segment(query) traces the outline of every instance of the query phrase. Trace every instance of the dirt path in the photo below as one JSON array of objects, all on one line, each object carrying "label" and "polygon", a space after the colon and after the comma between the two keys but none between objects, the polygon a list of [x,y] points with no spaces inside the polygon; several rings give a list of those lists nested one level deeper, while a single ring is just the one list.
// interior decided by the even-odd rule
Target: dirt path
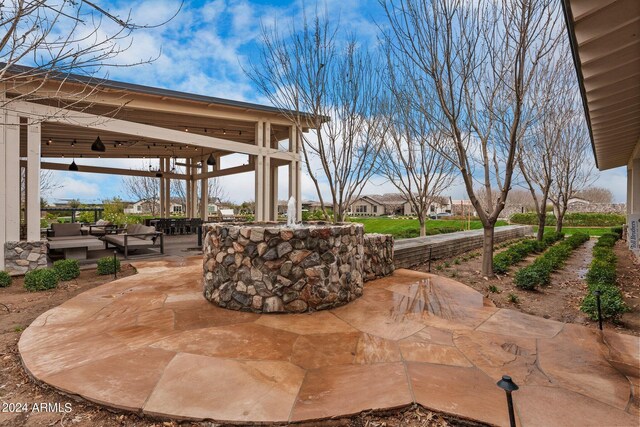
[{"label": "dirt path", "polygon": [[[113,412],[87,402],[64,395],[34,382],[26,373],[21,364],[17,346],[21,332],[42,313],[87,290],[113,280],[112,276],[97,276],[94,270],[84,270],[78,279],[61,283],[57,289],[34,293],[27,292],[23,287],[23,279],[16,279],[9,288],[0,288],[0,350],[0,427],[45,427],[54,426],[109,427],[124,426],[128,427],[217,426],[214,422],[197,423],[156,420],[131,414]],[[456,426],[477,426],[477,424],[448,419],[420,407],[416,406],[402,410],[382,414],[364,413],[351,418],[304,424],[300,426],[347,426],[351,427],[378,426],[400,427],[405,426],[437,427]],[[119,277],[135,274],[135,270],[128,265],[124,265]],[[33,411],[43,403],[49,407],[43,411]]]},{"label": "dirt path", "polygon": [[[562,269],[552,274],[552,285],[533,291],[522,290],[513,284],[513,276],[519,269],[532,263],[536,255],[530,256],[520,263],[513,266],[508,274],[490,279],[483,278],[481,274],[481,257],[477,256],[465,261],[469,254],[465,254],[433,263],[431,272],[454,278],[482,293],[499,307],[511,308],[533,315],[569,323],[575,323],[596,328],[598,323],[590,320],[579,308],[581,302],[587,291],[587,287],[584,278],[592,258],[591,252],[597,240],[593,238],[574,251]],[[619,322],[605,322],[605,327],[624,334],[640,335],[640,267],[632,262],[630,251],[626,250],[624,242],[618,242],[615,249],[619,259],[618,266],[619,281],[627,304],[633,308],[632,312],[624,314]],[[422,271],[428,270],[426,264],[416,268]]]}]

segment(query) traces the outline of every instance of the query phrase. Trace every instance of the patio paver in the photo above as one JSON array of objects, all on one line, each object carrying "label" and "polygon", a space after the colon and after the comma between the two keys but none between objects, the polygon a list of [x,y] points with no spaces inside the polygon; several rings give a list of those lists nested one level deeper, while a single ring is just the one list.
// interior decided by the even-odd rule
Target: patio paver
[{"label": "patio paver", "polygon": [[19,346],[25,368],[36,378],[60,390],[106,406],[169,418],[246,423],[314,420],[344,416],[365,410],[397,408],[417,403],[431,409],[490,424],[509,425],[504,394],[495,384],[502,374],[511,375],[522,389],[513,394],[519,425],[638,425],[638,403],[631,391],[640,384],[639,338],[569,325],[495,307],[475,291],[451,279],[400,269],[393,276],[367,283],[362,298],[338,309],[308,314],[261,315],[224,310],[209,303],[201,296],[201,259],[195,257],[178,263],[167,260],[134,263],[139,273],[86,292],[41,315],[23,332]]}]

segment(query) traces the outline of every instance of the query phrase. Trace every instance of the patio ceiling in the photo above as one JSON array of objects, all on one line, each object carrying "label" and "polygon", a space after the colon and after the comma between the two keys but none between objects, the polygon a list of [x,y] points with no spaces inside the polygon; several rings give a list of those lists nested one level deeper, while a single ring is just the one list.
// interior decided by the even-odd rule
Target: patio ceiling
[{"label": "patio ceiling", "polygon": [[640,138],[640,0],[563,0],[563,4],[570,40],[588,122],[597,166],[601,170],[627,165],[631,158],[639,155],[637,148]]}]

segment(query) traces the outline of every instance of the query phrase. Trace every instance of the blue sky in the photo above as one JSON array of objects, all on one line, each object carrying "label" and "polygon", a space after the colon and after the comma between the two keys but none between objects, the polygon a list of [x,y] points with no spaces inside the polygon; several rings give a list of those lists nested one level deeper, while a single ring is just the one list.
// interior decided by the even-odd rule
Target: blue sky
[{"label": "blue sky", "polygon": [[[110,68],[107,77],[117,80],[225,98],[262,103],[267,102],[255,89],[242,70],[242,65],[249,65],[256,56],[259,45],[260,23],[270,25],[277,19],[281,26],[289,23],[291,17],[300,17],[303,3],[307,8],[314,7],[311,1],[222,0],[204,1],[185,1],[183,8],[173,20],[159,28],[138,31],[134,34],[132,46],[117,60],[125,64],[156,57],[152,63],[130,68]],[[121,178],[103,175],[55,172],[57,181],[62,185],[48,197],[51,202],[61,198],[77,198],[83,201],[96,201],[115,196],[129,198],[121,187]],[[346,25],[366,44],[376,43],[378,24],[385,21],[378,0],[326,0],[321,3],[334,16]],[[174,14],[179,3],[175,0],[117,1],[100,1],[107,10],[126,15],[130,7],[133,20],[140,24],[153,24],[164,21]],[[253,199],[253,174],[249,173],[220,179],[228,197],[235,202]],[[618,202],[626,199],[626,171],[622,168],[599,174],[595,185],[611,188]],[[375,176],[366,187],[364,193],[395,192],[393,185]],[[305,174],[302,189],[304,199],[317,199],[311,180]],[[463,186],[459,183],[450,188],[450,194],[454,199],[467,198]],[[141,167],[140,162],[131,160],[109,161],[110,166]],[[280,198],[286,198],[286,170],[282,167]],[[103,161],[82,159],[79,164],[105,165]]]}]

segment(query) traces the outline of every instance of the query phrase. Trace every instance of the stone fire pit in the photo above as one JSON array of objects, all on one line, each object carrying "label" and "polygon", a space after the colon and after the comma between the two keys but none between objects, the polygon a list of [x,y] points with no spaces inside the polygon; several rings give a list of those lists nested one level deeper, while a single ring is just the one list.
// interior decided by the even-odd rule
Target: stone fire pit
[{"label": "stone fire pit", "polygon": [[206,236],[204,243],[204,297],[223,308],[263,313],[282,312],[302,312],[328,309],[343,305],[362,295],[363,283],[364,232],[362,224],[310,224],[289,228],[276,224],[232,224],[216,223],[205,226]]}]

